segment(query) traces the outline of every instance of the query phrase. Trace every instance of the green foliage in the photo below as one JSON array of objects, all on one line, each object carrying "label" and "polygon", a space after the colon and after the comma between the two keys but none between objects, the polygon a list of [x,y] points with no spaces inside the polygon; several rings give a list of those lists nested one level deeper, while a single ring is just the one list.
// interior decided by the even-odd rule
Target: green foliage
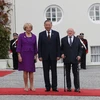
[{"label": "green foliage", "polygon": [[10,31],[8,31],[5,29],[7,28],[2,25],[0,25],[0,59],[4,59],[8,58],[9,45],[10,35]]},{"label": "green foliage", "polygon": [[9,20],[10,22],[9,16],[9,12],[7,12],[11,9],[10,8],[8,3],[4,3],[6,2],[3,0],[1,1],[0,2],[0,59],[7,59],[8,57],[9,46],[10,40],[10,36],[11,30],[10,29],[10,25]]}]

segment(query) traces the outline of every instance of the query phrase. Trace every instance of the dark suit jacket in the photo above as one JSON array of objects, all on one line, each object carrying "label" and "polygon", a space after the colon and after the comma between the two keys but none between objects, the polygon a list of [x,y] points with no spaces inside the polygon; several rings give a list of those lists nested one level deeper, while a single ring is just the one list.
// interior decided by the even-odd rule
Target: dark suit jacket
[{"label": "dark suit jacket", "polygon": [[38,53],[39,59],[41,56],[43,60],[47,60],[50,55],[50,59],[52,60],[56,60],[57,57],[60,57],[60,42],[59,33],[56,31],[52,30],[51,33],[51,37],[49,41],[46,33],[46,31],[44,31],[40,33],[39,34],[38,47]]},{"label": "dark suit jacket", "polygon": [[61,44],[61,54],[64,54],[66,56],[63,61],[65,62],[63,63],[78,63],[77,56],[81,56],[82,55],[82,51],[81,44],[79,38],[78,38],[74,36],[74,39],[71,47],[68,42],[68,36],[67,36],[63,38],[62,37]]}]

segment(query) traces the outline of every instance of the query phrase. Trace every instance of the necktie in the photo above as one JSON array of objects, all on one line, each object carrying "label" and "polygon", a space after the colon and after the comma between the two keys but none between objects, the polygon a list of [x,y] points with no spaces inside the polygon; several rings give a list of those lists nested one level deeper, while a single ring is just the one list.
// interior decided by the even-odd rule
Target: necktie
[{"label": "necktie", "polygon": [[72,38],[71,40],[72,37],[70,35],[69,39],[70,37],[70,46],[72,46]]},{"label": "necktie", "polygon": [[48,40],[50,40],[50,32],[48,30]]}]

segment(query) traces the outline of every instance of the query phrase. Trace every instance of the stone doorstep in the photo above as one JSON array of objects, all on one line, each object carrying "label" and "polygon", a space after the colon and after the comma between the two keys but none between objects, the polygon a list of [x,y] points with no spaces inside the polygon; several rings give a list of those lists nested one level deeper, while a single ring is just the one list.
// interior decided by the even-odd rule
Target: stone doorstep
[{"label": "stone doorstep", "polygon": [[0,59],[0,69],[5,69],[10,67],[11,69],[12,67],[12,59]]}]

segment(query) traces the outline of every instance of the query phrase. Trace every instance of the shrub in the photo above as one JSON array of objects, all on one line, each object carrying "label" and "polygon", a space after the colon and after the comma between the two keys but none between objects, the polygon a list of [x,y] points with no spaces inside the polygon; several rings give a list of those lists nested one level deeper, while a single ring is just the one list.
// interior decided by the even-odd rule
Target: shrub
[{"label": "shrub", "polygon": [[10,26],[10,20],[11,22],[9,15],[10,17],[11,4],[7,2],[4,1],[6,0],[0,0],[0,59],[7,59],[8,57],[9,46],[10,40],[10,35],[11,31]]}]

